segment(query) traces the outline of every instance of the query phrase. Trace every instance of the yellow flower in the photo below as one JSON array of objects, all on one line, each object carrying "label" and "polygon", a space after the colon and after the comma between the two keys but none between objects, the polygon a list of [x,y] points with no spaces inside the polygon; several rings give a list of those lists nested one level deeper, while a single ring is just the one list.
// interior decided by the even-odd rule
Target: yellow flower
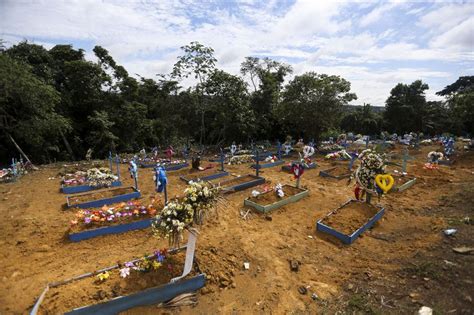
[{"label": "yellow flower", "polygon": [[104,272],[97,275],[97,276],[100,282],[101,280],[101,282],[104,281],[109,278],[110,274],[106,271]]},{"label": "yellow flower", "polygon": [[155,270],[161,267],[162,265],[160,262],[154,261],[153,260],[152,265],[153,269]]}]

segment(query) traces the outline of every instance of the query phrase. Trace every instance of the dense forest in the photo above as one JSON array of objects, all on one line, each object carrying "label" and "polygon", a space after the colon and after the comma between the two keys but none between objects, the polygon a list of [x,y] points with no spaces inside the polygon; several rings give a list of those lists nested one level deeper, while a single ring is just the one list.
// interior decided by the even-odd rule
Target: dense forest
[{"label": "dense forest", "polygon": [[[38,164],[58,160],[83,159],[88,149],[93,148],[93,157],[103,157],[109,152],[133,152],[143,147],[166,146],[170,144],[178,146],[188,143],[221,146],[233,141],[245,143],[249,141],[282,139],[286,136],[320,139],[343,132],[377,135],[382,131],[402,133],[411,131],[433,134],[448,132],[460,135],[474,132],[474,76],[462,77],[436,94],[446,97],[444,102],[429,102],[424,95],[429,86],[420,80],[407,84],[398,83],[391,91],[382,114],[367,104],[354,110],[347,110],[348,103],[357,99],[349,81],[336,75],[308,72],[290,78],[292,66],[267,58],[246,57],[241,66],[241,76],[230,74],[217,68],[213,49],[196,42],[184,46],[170,74],[157,74],[157,78],[132,77],[123,66],[117,64],[107,50],[99,46],[93,47],[97,62],[86,60],[83,49],[75,49],[70,45],[57,45],[50,49],[25,41],[8,48],[0,41],[0,161],[5,163],[13,156],[18,156],[14,141]],[[196,83],[190,87],[182,87],[182,80],[189,77]]]}]

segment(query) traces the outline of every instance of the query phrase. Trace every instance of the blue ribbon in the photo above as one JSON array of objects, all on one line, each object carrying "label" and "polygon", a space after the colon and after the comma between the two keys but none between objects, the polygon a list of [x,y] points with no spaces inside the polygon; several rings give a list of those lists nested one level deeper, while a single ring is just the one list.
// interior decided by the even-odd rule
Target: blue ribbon
[{"label": "blue ribbon", "polygon": [[162,167],[160,166],[156,168],[155,173],[156,171],[155,175],[156,191],[160,193],[164,191],[166,184],[167,186],[167,177],[165,169]]}]

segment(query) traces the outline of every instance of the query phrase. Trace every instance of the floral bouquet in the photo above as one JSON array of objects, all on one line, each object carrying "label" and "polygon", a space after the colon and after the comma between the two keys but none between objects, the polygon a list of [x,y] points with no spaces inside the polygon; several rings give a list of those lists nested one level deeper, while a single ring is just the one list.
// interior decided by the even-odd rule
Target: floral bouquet
[{"label": "floral bouquet", "polygon": [[135,201],[123,202],[118,205],[112,207],[108,206],[104,206],[99,209],[82,209],[76,212],[75,217],[70,223],[73,229],[82,228],[99,227],[97,226],[109,225],[115,222],[120,222],[147,216],[153,216],[157,213],[158,209],[162,209],[163,205],[161,201],[157,199],[152,199],[150,203],[146,206],[137,200]]},{"label": "floral bouquet", "polygon": [[238,165],[246,163],[253,162],[253,156],[249,154],[244,154],[246,155],[236,155],[230,158],[229,163],[229,165]]},{"label": "floral bouquet", "polygon": [[103,167],[99,168],[94,168],[87,170],[87,180],[90,186],[97,187],[107,187],[111,186],[114,181],[118,180],[118,177],[112,173],[112,171],[108,168]]},{"label": "floral bouquet", "polygon": [[215,187],[214,189],[210,183],[206,183],[202,181],[196,182],[191,181],[188,187],[184,190],[185,196],[183,199],[183,203],[192,207],[194,213],[193,218],[194,223],[201,225],[205,216],[209,215],[210,211],[214,207],[218,200],[218,194],[219,188]]},{"label": "floral bouquet", "polygon": [[361,162],[355,173],[351,178],[355,177],[358,185],[362,187],[361,188],[370,192],[376,192],[375,177],[379,174],[384,174],[385,172],[384,155],[379,154],[374,151],[370,149],[366,149],[360,153],[359,158],[360,162]]},{"label": "floral bouquet", "polygon": [[274,190],[279,198],[283,198],[285,195],[283,190],[282,185],[283,184],[279,183],[274,187]]},{"label": "floral bouquet", "polygon": [[438,161],[443,159],[444,157],[443,153],[435,151],[430,151],[427,156],[429,163],[437,163]]},{"label": "floral bouquet", "polygon": [[268,162],[273,163],[279,159],[275,156],[271,156],[271,155],[265,158],[265,162]]},{"label": "floral bouquet", "polygon": [[328,153],[336,151],[339,151],[343,149],[343,147],[337,144],[325,144],[323,145],[322,145],[318,148],[319,152],[324,153]]},{"label": "floral bouquet", "polygon": [[183,237],[182,234],[183,230],[193,222],[194,213],[192,205],[184,203],[178,200],[172,200],[161,210],[152,222],[152,229],[155,236],[159,238],[162,237],[168,238],[170,247],[179,247],[180,242]]},{"label": "floral bouquet", "polygon": [[327,154],[325,157],[325,159],[331,159],[331,160],[340,158],[341,159],[351,159],[351,158],[350,154],[345,151],[347,150],[341,150],[339,151]]}]

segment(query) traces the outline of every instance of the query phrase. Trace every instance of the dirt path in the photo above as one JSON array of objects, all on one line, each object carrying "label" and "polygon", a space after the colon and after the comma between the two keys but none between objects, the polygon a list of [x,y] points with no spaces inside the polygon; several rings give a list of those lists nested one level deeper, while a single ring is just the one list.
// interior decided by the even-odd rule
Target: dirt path
[{"label": "dirt path", "polygon": [[[352,185],[347,186],[347,180],[340,181],[318,177],[319,169],[329,168],[329,163],[318,157],[319,168],[304,172],[301,183],[310,190],[310,197],[271,212],[271,219],[252,211],[250,220],[242,220],[240,216],[244,198],[249,197],[251,189],[225,196],[227,206],[219,211],[219,216],[208,221],[202,228],[198,242],[197,259],[201,268],[208,276],[208,285],[201,291],[198,306],[171,311],[186,314],[234,313],[238,314],[261,313],[333,313],[340,310],[387,313],[409,313],[419,309],[421,304],[430,306],[443,313],[452,310],[474,312],[474,276],[472,270],[474,256],[453,254],[450,248],[459,245],[474,246],[474,225],[459,223],[467,215],[474,221],[474,173],[474,153],[467,153],[454,166],[432,171],[422,169],[425,153],[419,153],[417,161],[410,164],[409,173],[418,177],[416,185],[401,193],[389,194],[379,202],[386,207],[386,216],[371,230],[366,232],[351,246],[342,245],[338,240],[315,231],[315,222],[352,196]],[[167,244],[152,237],[149,229],[93,239],[77,243],[69,243],[64,237],[73,214],[60,208],[66,199],[59,191],[58,166],[48,166],[22,178],[17,183],[0,185],[0,210],[4,218],[0,222],[0,240],[1,256],[0,313],[11,314],[27,313],[47,282],[56,281],[139,256]],[[270,181],[268,185],[294,183],[290,175],[277,167],[261,170],[261,175]],[[148,169],[140,169],[139,181],[143,196],[148,197],[153,194],[152,172]],[[170,196],[180,194],[186,185],[178,176],[188,171],[168,172]],[[228,166],[229,173],[244,175],[253,173],[248,165]],[[441,232],[454,224],[459,230],[455,237],[448,238]],[[156,313],[157,308],[149,307],[126,312],[132,314]],[[289,260],[300,261],[298,273],[290,270]],[[306,296],[298,292],[299,286],[309,287]],[[250,262],[250,270],[244,270],[242,262]],[[316,301],[310,298],[313,292],[319,297]],[[131,186],[132,182],[127,176],[125,183]],[[122,174],[126,174],[126,167],[122,166]]]}]

